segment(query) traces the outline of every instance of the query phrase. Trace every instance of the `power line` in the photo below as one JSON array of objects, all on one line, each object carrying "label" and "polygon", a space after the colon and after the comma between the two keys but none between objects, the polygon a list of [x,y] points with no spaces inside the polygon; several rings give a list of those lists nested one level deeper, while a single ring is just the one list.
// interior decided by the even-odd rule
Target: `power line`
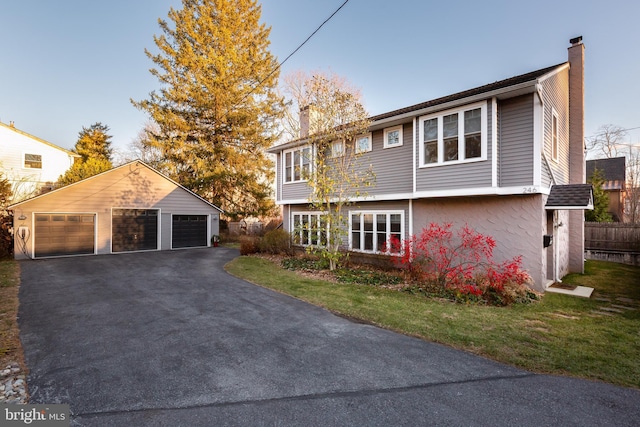
[{"label": "power line", "polygon": [[297,47],[264,78],[243,97],[240,102],[240,104],[277,71],[296,53],[329,21],[347,4],[349,0],[346,0],[326,19]]},{"label": "power line", "polygon": [[[614,129],[615,132],[626,132],[628,131],[640,129],[640,126],[636,127],[635,127],[623,129]],[[607,134],[607,131],[601,131],[603,132],[596,133],[588,137],[589,138],[593,138],[599,136],[601,136]]]}]

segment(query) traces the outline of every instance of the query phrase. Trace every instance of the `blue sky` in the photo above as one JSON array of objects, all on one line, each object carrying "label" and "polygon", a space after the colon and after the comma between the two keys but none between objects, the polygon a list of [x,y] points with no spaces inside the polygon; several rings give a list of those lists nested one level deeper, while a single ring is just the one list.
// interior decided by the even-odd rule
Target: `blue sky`
[{"label": "blue sky", "polygon": [[[627,128],[640,127],[640,32],[636,29],[640,3],[627,0],[593,1],[540,0],[533,2],[499,0],[430,2],[409,0],[352,0],[283,66],[281,75],[294,70],[328,70],[345,77],[362,91],[366,108],[372,114],[378,114],[566,61],[570,38],[582,35],[586,50],[586,136],[593,135],[601,125],[611,123]],[[181,8],[181,0],[123,0],[97,1],[75,0],[5,0],[0,3],[0,38],[2,45],[0,64],[0,122],[14,121],[17,128],[66,148],[74,147],[80,129],[99,121],[110,127],[115,149],[124,150],[143,127],[148,118],[132,106],[129,99],[145,99],[150,91],[160,88],[158,82],[148,71],[153,65],[143,52],[145,48],[154,50],[153,35],[161,33],[156,19],[166,17],[170,7]],[[271,28],[271,51],[281,62],[345,0],[263,0],[261,20]],[[630,132],[630,142],[640,143],[640,128]]]}]

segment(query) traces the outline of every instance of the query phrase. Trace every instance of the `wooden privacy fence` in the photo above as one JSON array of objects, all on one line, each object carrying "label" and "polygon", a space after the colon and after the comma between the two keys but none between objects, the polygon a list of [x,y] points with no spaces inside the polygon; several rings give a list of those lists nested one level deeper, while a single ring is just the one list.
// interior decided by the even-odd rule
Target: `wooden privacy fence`
[{"label": "wooden privacy fence", "polygon": [[599,223],[585,222],[585,250],[628,252],[640,252],[640,224],[606,223]]}]

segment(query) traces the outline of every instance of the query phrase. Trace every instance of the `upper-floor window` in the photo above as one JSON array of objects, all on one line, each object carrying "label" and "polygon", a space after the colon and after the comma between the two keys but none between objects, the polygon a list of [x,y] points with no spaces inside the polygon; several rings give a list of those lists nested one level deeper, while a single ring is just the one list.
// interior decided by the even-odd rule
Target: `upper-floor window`
[{"label": "upper-floor window", "polygon": [[421,117],[419,130],[421,143],[420,156],[420,166],[427,166],[474,161],[486,159],[487,133],[487,120],[486,103],[482,102],[456,109]]},{"label": "upper-floor window", "polygon": [[342,140],[338,141],[335,141],[331,143],[331,157],[335,158],[344,156],[345,152],[345,149],[344,144]]},{"label": "upper-floor window", "polygon": [[284,152],[284,183],[293,182],[298,182],[306,180],[311,166],[311,147],[302,147]]},{"label": "upper-floor window", "polygon": [[558,116],[556,111],[552,109],[552,158],[557,161],[558,159],[559,144],[558,139]]},{"label": "upper-floor window", "polygon": [[404,213],[401,211],[363,211],[359,212],[350,212],[350,222],[349,226],[350,244],[350,249],[355,251],[375,253],[398,254],[401,252],[401,248],[398,244],[402,241],[404,234]]},{"label": "upper-floor window", "polygon": [[384,129],[384,148],[388,148],[395,147],[403,145],[402,125],[393,127]]},{"label": "upper-floor window", "polygon": [[25,153],[24,156],[24,168],[42,169],[42,156],[38,154],[29,154]]},{"label": "upper-floor window", "polygon": [[356,137],[355,142],[355,150],[357,154],[372,151],[372,146],[371,133],[370,133]]}]

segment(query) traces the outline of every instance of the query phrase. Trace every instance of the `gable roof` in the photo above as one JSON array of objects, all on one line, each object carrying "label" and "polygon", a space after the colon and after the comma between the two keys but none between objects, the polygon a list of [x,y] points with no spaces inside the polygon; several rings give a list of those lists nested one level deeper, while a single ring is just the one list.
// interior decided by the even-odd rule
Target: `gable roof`
[{"label": "gable roof", "polygon": [[567,185],[552,185],[545,207],[548,210],[558,209],[565,210],[593,210],[593,187],[589,184],[571,184]]},{"label": "gable roof", "polygon": [[136,164],[145,167],[156,174],[180,188],[184,190],[220,212],[224,214],[224,211],[202,197],[190,190],[163,174],[140,160],[133,160],[135,161],[128,162],[122,165],[85,179],[40,195],[27,199],[12,205],[8,206],[7,210],[12,210],[21,205],[40,198],[46,197],[82,183],[84,183],[113,172],[114,171]]},{"label": "gable roof", "polygon": [[566,63],[559,64],[516,76],[478,87],[449,95],[432,100],[410,106],[371,117],[371,121],[377,121],[396,116],[455,101],[474,96],[480,95],[518,85],[529,83],[534,83],[539,79],[565,65]]},{"label": "gable roof", "polygon": [[624,182],[626,179],[626,161],[625,157],[616,157],[614,158],[610,158],[590,160],[586,160],[586,175],[588,180],[592,176],[596,169],[601,170],[605,181],[620,181]]},{"label": "gable roof", "polygon": [[[422,114],[422,110],[444,106],[451,103],[461,102],[470,103],[474,97],[485,98],[509,92],[513,89],[518,88],[522,89],[529,88],[529,93],[539,81],[567,67],[569,63],[565,62],[548,67],[481,86],[428,101],[410,106],[373,116],[369,118],[375,127],[376,122],[381,122],[398,118],[404,115],[408,116]],[[271,147],[267,151],[271,153],[276,153],[284,149],[291,148],[305,143],[308,138],[300,138],[289,142]]]},{"label": "gable roof", "polygon": [[11,125],[8,125],[4,123],[0,122],[0,126],[12,131],[16,133],[34,140],[64,152],[69,155],[75,157],[81,157],[80,155],[64,148],[58,146],[52,143],[40,138],[18,129]]}]

